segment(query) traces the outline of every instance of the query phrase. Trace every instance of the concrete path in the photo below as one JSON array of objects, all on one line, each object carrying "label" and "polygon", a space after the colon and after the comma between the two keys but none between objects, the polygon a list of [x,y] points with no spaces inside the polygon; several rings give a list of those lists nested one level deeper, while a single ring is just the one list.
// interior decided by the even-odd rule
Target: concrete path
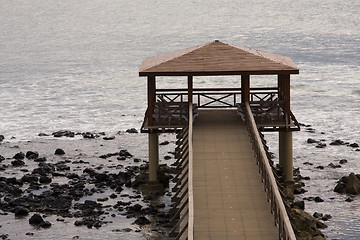
[{"label": "concrete path", "polygon": [[216,239],[221,240],[228,239],[247,240],[278,239],[278,230],[275,226],[273,216],[270,212],[270,206],[266,199],[263,185],[253,153],[249,137],[245,126],[237,115],[235,110],[201,110],[194,123],[193,138],[193,163],[194,211],[194,240]]}]

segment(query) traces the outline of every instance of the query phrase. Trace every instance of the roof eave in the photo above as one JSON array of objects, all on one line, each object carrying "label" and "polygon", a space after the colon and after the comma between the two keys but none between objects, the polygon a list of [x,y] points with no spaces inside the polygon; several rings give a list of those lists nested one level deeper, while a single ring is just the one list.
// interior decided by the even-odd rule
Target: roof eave
[{"label": "roof eave", "polygon": [[220,71],[198,72],[139,72],[139,77],[146,76],[210,76],[231,75],[272,75],[293,74],[299,74],[299,69],[295,69],[291,70],[272,70],[250,71]]}]

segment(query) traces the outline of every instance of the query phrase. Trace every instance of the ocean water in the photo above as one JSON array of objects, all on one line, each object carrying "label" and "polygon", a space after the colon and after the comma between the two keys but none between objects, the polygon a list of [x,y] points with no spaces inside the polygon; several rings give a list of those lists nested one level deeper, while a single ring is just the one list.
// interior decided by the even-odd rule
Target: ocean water
[{"label": "ocean water", "polygon": [[[146,106],[146,79],[138,77],[138,68],[144,58],[214,41],[215,39],[235,45],[248,47],[291,57],[300,69],[300,74],[291,78],[292,109],[299,122],[310,125],[316,131],[312,133],[303,128],[302,132],[294,132],[294,164],[303,174],[311,177],[311,181],[306,182],[308,191],[304,196],[322,196],[324,203],[306,202],[307,210],[328,213],[333,216],[325,233],[329,238],[346,239],[360,239],[360,216],[355,211],[359,206],[360,198],[348,204],[344,201],[346,197],[331,192],[339,178],[352,172],[360,173],[360,152],[346,146],[331,146],[321,149],[306,143],[307,138],[321,139],[328,144],[337,138],[350,143],[360,143],[360,24],[360,3],[356,1],[318,0],[290,1],[282,0],[256,1],[211,0],[202,2],[193,0],[175,1],[79,0],[75,1],[33,0],[2,0],[0,11],[0,132],[9,141],[29,140],[35,138],[41,132],[50,133],[58,130],[118,132],[132,127],[140,128]],[[195,86],[232,86],[239,83],[239,78],[220,77],[212,78],[195,78]],[[270,85],[277,81],[272,77],[253,77],[251,85],[256,86]],[[318,170],[315,166],[335,163],[340,159],[347,159],[348,163],[341,168]],[[185,84],[184,79],[163,78],[158,85],[169,87]],[[277,134],[268,134],[269,144],[276,155],[277,147]],[[307,161],[312,162],[313,166],[302,164]]]}]

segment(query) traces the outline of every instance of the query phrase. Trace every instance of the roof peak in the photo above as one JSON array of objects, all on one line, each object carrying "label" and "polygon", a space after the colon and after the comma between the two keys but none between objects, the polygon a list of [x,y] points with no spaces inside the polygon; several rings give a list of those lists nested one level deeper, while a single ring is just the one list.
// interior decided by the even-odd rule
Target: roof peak
[{"label": "roof peak", "polygon": [[298,74],[299,70],[290,58],[249,48],[232,45],[222,42],[216,39],[215,41],[201,45],[150,58],[144,60],[140,67],[139,72],[141,76],[154,75],[180,75],[207,75],[244,74],[248,73],[255,74],[269,74],[292,73]]}]

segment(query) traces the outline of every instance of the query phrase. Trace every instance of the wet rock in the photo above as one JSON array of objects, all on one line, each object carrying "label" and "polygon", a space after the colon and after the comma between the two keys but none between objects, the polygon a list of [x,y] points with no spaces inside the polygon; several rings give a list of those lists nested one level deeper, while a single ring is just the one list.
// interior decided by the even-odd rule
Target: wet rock
[{"label": "wet rock", "polygon": [[75,136],[75,133],[71,131],[65,130],[60,130],[62,131],[58,131],[51,134],[55,137],[71,137],[71,138]]},{"label": "wet rock", "polygon": [[350,202],[354,201],[354,197],[349,197],[345,199],[346,202]]},{"label": "wet rock", "polygon": [[341,159],[339,162],[339,164],[345,164],[349,162],[345,159]]},{"label": "wet rock", "polygon": [[317,221],[316,224],[317,228],[322,229],[324,229],[328,227],[327,225],[319,221]]},{"label": "wet rock", "polygon": [[82,133],[83,138],[92,139],[94,139],[96,137],[93,133],[89,132],[85,132],[87,133]]},{"label": "wet rock", "polygon": [[314,217],[318,219],[323,217],[323,214],[318,212],[316,212],[313,214],[313,218]]},{"label": "wet rock", "polygon": [[13,156],[14,159],[19,160],[23,160],[25,158],[25,154],[22,152],[20,152],[16,154]]},{"label": "wet rock", "polygon": [[305,209],[305,205],[304,201],[297,201],[291,204],[291,208],[297,208],[303,210]]},{"label": "wet rock", "polygon": [[10,163],[15,167],[17,167],[25,165],[25,162],[21,160],[15,160]]},{"label": "wet rock", "polygon": [[115,136],[111,136],[107,137],[103,137],[104,140],[114,140],[115,138]]},{"label": "wet rock", "polygon": [[329,220],[333,217],[329,214],[326,214],[320,218],[322,219],[320,220],[327,221]]},{"label": "wet rock", "polygon": [[134,224],[140,225],[144,225],[152,223],[147,219],[148,218],[142,216],[142,217],[137,218],[134,222]]},{"label": "wet rock", "polygon": [[308,213],[300,209],[293,208],[292,210],[291,208],[291,216],[293,219],[292,223],[294,224],[295,228],[296,229],[300,232],[306,232],[310,237],[312,236],[321,235],[321,231],[318,229],[317,224],[317,220],[312,216]]},{"label": "wet rock", "polygon": [[344,145],[345,143],[341,140],[336,140],[332,142],[329,144],[335,146],[341,145]]},{"label": "wet rock", "polygon": [[58,148],[59,149],[56,149],[54,154],[57,155],[64,155],[65,153],[66,152],[62,149]]},{"label": "wet rock", "polygon": [[334,169],[337,168],[341,168],[341,165],[338,165],[336,164],[331,163],[327,166]]},{"label": "wet rock", "polygon": [[42,228],[50,228],[52,224],[48,221],[45,221],[39,224],[41,225],[38,225]]},{"label": "wet rock", "polygon": [[171,142],[167,141],[163,141],[165,142],[162,142],[158,145],[167,145]]},{"label": "wet rock", "polygon": [[39,157],[39,153],[38,152],[28,151],[26,154],[26,158],[29,159],[35,159]]},{"label": "wet rock", "polygon": [[44,136],[50,136],[48,134],[44,133],[40,133],[37,135],[41,137]]},{"label": "wet rock", "polygon": [[38,158],[34,159],[34,162],[45,162],[48,160],[44,157],[40,157],[42,158]]},{"label": "wet rock", "polygon": [[29,222],[29,224],[34,225],[39,225],[44,222],[43,217],[42,219],[41,215],[37,214],[34,214],[34,215],[30,217]]},{"label": "wet rock", "polygon": [[325,148],[327,145],[324,143],[317,143],[319,144],[314,147],[318,148]]},{"label": "wet rock", "polygon": [[355,148],[358,148],[360,146],[356,143],[353,143],[348,146]]},{"label": "wet rock", "polygon": [[40,176],[39,182],[43,184],[48,184],[52,182],[52,179],[50,177],[44,176]]},{"label": "wet rock", "polygon": [[318,141],[314,140],[316,139],[308,138],[307,141],[307,143],[311,144],[314,143],[318,143]]},{"label": "wet rock", "polygon": [[38,177],[32,174],[26,174],[21,178],[23,182],[29,182],[27,183],[34,182],[38,182]]},{"label": "wet rock", "polygon": [[29,210],[26,208],[21,206],[17,206],[16,208],[15,206],[14,213],[16,217],[21,217],[25,216],[29,214]]},{"label": "wet rock", "polygon": [[122,150],[119,152],[119,156],[128,157],[132,157],[132,154],[130,153],[126,150]]},{"label": "wet rock", "polygon": [[129,133],[138,133],[138,131],[134,128],[129,128],[131,129],[127,129],[126,132]]},{"label": "wet rock", "polygon": [[356,176],[354,173],[351,173],[347,179],[346,187],[345,189],[347,194],[352,194],[356,195],[356,194],[360,193],[360,181]]}]

